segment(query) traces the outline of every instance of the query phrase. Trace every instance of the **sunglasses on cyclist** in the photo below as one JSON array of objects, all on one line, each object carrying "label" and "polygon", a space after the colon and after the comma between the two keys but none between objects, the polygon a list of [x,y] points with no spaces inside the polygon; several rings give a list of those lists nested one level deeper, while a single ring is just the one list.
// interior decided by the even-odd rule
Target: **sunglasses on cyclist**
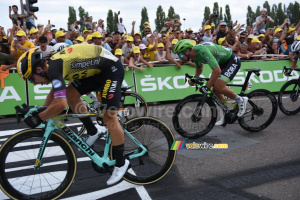
[{"label": "sunglasses on cyclist", "polygon": [[40,69],[42,70],[37,71],[39,72],[34,73],[29,77],[27,78],[30,83],[34,83],[35,81],[33,77],[33,75],[37,75],[42,77],[46,77],[45,74],[44,70]]},{"label": "sunglasses on cyclist", "polygon": [[176,54],[181,58],[183,58],[187,50],[185,50],[186,51]]}]

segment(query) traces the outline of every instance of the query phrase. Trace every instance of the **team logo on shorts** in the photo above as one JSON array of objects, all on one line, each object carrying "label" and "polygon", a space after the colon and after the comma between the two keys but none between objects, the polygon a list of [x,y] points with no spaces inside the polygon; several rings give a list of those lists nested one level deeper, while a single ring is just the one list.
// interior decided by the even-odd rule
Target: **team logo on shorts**
[{"label": "team logo on shorts", "polygon": [[108,91],[111,85],[112,81],[109,79],[107,79],[103,89],[102,95],[103,96],[101,97],[106,99],[107,97]]}]

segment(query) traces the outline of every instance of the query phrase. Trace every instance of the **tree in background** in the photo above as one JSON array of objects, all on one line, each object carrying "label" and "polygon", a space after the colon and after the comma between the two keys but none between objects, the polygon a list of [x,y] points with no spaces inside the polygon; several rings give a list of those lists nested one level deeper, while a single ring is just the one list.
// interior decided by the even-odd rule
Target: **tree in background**
[{"label": "tree in background", "polygon": [[261,9],[260,6],[257,6],[257,7],[255,14],[256,18],[257,17],[261,15],[260,12]]},{"label": "tree in background", "polygon": [[69,6],[69,14],[67,26],[69,31],[71,25],[76,21],[76,10],[73,8],[75,7]]},{"label": "tree in background", "polygon": [[290,22],[297,24],[299,22],[300,16],[300,6],[298,2],[296,0],[295,3],[292,8],[291,11],[292,16],[290,20],[292,21]]},{"label": "tree in background", "polygon": [[141,33],[144,28],[144,24],[145,22],[149,22],[149,17],[148,16],[147,9],[146,7],[142,8],[141,15],[141,16],[140,31]]},{"label": "tree in background", "polygon": [[278,9],[276,14],[278,18],[277,25],[278,23],[278,25],[283,23],[287,16],[285,14],[282,8],[282,3],[279,3],[278,5]]},{"label": "tree in background", "polygon": [[[85,12],[84,7],[83,9],[80,5],[78,9],[79,13],[79,21],[84,21],[85,18],[89,16],[88,12]],[[85,29],[84,25],[81,25],[80,28],[80,32],[81,32]]]},{"label": "tree in background", "polygon": [[271,14],[271,16],[274,21],[274,26],[278,24],[278,19],[277,12],[278,8],[276,4],[273,4]]},{"label": "tree in background", "polygon": [[225,8],[224,21],[228,24],[226,25],[231,25],[232,24],[232,20],[230,12],[230,8],[228,4],[225,6]]},{"label": "tree in background", "polygon": [[213,18],[212,22],[213,22],[217,25],[219,21],[219,15],[220,17],[218,2],[215,2],[213,8],[213,13],[216,15],[218,15],[218,17]]},{"label": "tree in background", "polygon": [[[180,15],[174,12],[176,11],[174,9],[171,5],[168,11],[168,15],[166,19],[166,21],[167,21],[171,19],[176,19],[180,20]],[[181,30],[181,27],[178,27],[178,30]]]},{"label": "tree in background", "polygon": [[263,3],[263,8],[266,8],[268,13],[268,16],[271,11],[270,6],[268,2],[269,1],[265,1],[264,5]]},{"label": "tree in background", "polygon": [[246,17],[247,21],[246,19],[247,26],[252,26],[252,23],[255,22],[255,17],[256,19],[255,14],[252,10],[252,8],[248,5],[247,12],[247,16]]},{"label": "tree in background", "polygon": [[175,17],[175,11],[173,7],[171,5],[168,11],[168,15],[166,19],[168,20],[176,18]]},{"label": "tree in background", "polygon": [[[223,18],[222,7],[220,7],[220,13],[218,17],[219,21],[222,20],[223,22]],[[216,26],[218,25],[216,24],[215,24]]]},{"label": "tree in background", "polygon": [[112,10],[110,9],[108,12],[106,21],[107,23],[107,30],[106,28],[107,33],[110,33],[114,31],[115,30],[114,27],[114,19]]},{"label": "tree in background", "polygon": [[209,21],[210,14],[211,16],[210,8],[207,6],[205,6],[204,12],[204,16],[202,24],[202,27],[208,19]]},{"label": "tree in background", "polygon": [[118,15],[115,11],[114,13],[113,22],[113,31],[119,30],[118,29],[117,25],[118,21]]},{"label": "tree in background", "polygon": [[164,12],[162,7],[160,6],[162,5],[158,6],[156,13],[156,17],[155,21],[156,29],[158,32],[165,26],[164,24],[166,20],[165,16],[165,12]]}]

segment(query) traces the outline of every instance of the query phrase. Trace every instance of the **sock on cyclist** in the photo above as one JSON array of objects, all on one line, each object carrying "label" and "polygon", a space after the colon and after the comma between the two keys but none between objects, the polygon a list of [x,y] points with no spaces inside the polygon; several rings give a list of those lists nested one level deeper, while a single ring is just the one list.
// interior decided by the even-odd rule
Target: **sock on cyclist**
[{"label": "sock on cyclist", "polygon": [[87,96],[90,98],[95,102],[97,102],[98,101],[96,95],[92,92]]},{"label": "sock on cyclist", "polygon": [[84,118],[79,118],[80,120],[86,128],[87,130],[87,134],[90,135],[95,135],[97,133],[97,129],[92,121],[93,120],[89,117],[82,117]]},{"label": "sock on cyclist", "polygon": [[243,102],[243,98],[241,96],[237,95],[237,98],[236,96],[235,100],[237,103],[242,103]]},{"label": "sock on cyclist", "polygon": [[122,145],[114,146],[113,147],[113,151],[116,161],[116,165],[114,166],[119,167],[120,167],[124,166],[125,162],[125,158],[123,154],[124,154],[124,144],[120,144]]}]

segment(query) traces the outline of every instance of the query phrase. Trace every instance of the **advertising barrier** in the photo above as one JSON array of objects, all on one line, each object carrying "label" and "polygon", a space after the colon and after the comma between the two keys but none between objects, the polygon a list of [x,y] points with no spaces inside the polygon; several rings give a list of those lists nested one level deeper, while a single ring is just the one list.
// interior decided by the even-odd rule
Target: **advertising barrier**
[{"label": "advertising barrier", "polygon": [[[124,86],[131,85],[135,85],[135,90],[145,98],[147,102],[155,102],[175,100],[179,100],[191,94],[199,92],[200,91],[195,91],[195,87],[190,87],[186,81],[185,83],[185,73],[189,73],[191,75],[195,75],[195,68],[188,65],[182,65],[181,71],[174,66],[167,65],[167,66],[148,68],[144,71],[136,70],[137,71],[130,70],[125,72],[125,77],[123,83]],[[28,105],[42,105],[44,102],[51,88],[51,84],[47,85],[34,85],[28,82],[28,92],[26,91],[25,82],[19,77],[17,73],[10,73],[8,77],[5,80],[5,87],[0,89],[0,115],[9,115],[15,113],[14,107],[23,103],[27,103],[27,96],[29,100]],[[259,78],[253,73],[250,82],[250,86],[246,92],[246,93],[259,88],[269,90],[273,92],[278,92],[284,83],[291,79],[297,79],[299,75],[298,73],[294,71],[291,77],[287,77],[282,74],[282,70],[283,66],[290,67],[290,60],[284,60],[280,61],[266,61],[246,62],[242,62],[242,66],[232,82],[234,84],[243,84],[247,74],[243,69],[250,68],[259,68],[261,69]],[[208,65],[204,65],[202,76],[205,77],[209,77],[212,71]],[[231,87],[235,92],[240,93],[241,87]]]}]

